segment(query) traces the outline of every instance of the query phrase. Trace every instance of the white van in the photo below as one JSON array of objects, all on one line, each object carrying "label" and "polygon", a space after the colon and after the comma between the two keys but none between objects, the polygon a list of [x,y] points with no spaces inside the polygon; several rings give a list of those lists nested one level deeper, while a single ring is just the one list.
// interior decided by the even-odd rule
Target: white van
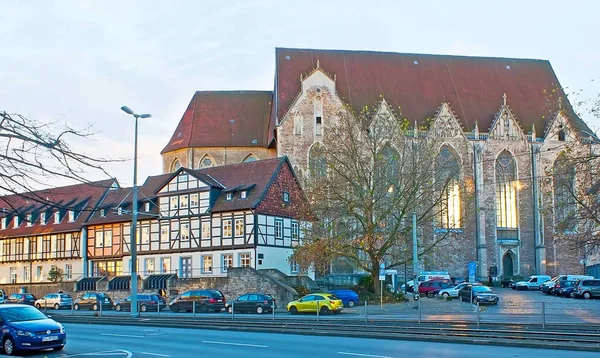
[{"label": "white van", "polygon": [[594,277],[593,276],[585,275],[559,275],[558,280],[559,281],[576,281],[581,280],[594,279]]},{"label": "white van", "polygon": [[542,285],[546,282],[552,280],[551,276],[547,275],[532,275],[525,281],[521,281],[516,283],[516,285],[514,286],[516,290],[528,290],[530,289],[539,290]]}]

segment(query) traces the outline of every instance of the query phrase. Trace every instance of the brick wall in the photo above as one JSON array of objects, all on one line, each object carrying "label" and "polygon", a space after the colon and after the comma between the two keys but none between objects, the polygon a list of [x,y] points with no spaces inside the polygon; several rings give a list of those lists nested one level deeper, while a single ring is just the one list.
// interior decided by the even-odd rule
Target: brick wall
[{"label": "brick wall", "polygon": [[[302,213],[301,209],[307,205],[306,199],[295,179],[291,168],[285,163],[282,164],[275,180],[269,188],[265,197],[258,206],[256,210],[259,213],[286,217],[299,218]],[[284,191],[290,193],[290,203],[285,203],[282,196]]]}]

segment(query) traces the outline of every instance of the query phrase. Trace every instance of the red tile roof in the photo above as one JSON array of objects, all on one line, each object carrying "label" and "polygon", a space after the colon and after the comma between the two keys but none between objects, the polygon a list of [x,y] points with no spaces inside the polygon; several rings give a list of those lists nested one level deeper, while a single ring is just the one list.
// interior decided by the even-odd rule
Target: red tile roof
[{"label": "red tile roof", "polygon": [[272,101],[272,91],[197,91],[193,97],[169,142],[161,153],[189,147],[268,147],[272,138],[269,128],[269,123]]},{"label": "red tile roof", "polygon": [[394,109],[401,107],[402,115],[410,121],[421,121],[432,116],[443,102],[448,102],[461,121],[465,131],[472,131],[477,120],[480,131],[484,132],[488,130],[502,103],[503,93],[507,95],[507,102],[526,133],[530,131],[534,122],[538,133],[545,128],[545,118],[557,110],[557,93],[551,94],[555,88],[567,103],[557,78],[549,62],[545,60],[471,57],[398,53],[276,48],[276,80],[275,84],[276,104],[276,114],[281,121],[301,89],[300,76],[308,74],[319,65],[326,73],[336,77],[336,90],[343,100],[358,111],[364,106],[378,104],[382,95]]},{"label": "red tile roof", "polygon": [[[88,218],[98,203],[106,194],[116,181],[115,179],[80,184],[6,196],[0,198],[0,207],[6,211],[0,213],[0,217],[7,216],[11,221],[4,230],[0,230],[0,238],[21,237],[32,235],[73,231],[79,231],[82,225]],[[17,229],[13,227],[12,219],[15,214],[19,215],[21,223]],[[59,223],[55,225],[53,214],[54,210],[59,210],[61,219]],[[68,210],[75,210],[76,214],[75,221],[68,222]],[[46,212],[46,225],[40,225],[40,212]],[[33,225],[28,227],[26,221],[27,214],[32,214]]]}]

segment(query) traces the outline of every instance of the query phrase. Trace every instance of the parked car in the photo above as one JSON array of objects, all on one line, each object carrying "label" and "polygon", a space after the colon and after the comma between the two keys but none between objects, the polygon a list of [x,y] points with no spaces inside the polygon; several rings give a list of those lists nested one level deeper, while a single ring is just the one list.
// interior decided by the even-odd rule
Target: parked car
[{"label": "parked car", "polygon": [[194,310],[194,304],[196,312],[207,313],[210,311],[221,312],[225,306],[225,297],[219,290],[201,289],[199,290],[194,290],[188,291],[178,296],[169,303],[169,307],[172,312],[186,311],[190,312]]},{"label": "parked car", "polygon": [[459,290],[459,297],[461,301],[465,302],[470,302],[482,304],[498,304],[499,300],[499,295],[493,291],[490,287],[481,285],[468,285]]},{"label": "parked car", "polygon": [[557,281],[555,286],[554,287],[554,294],[558,296],[569,297],[575,288],[575,283],[576,285],[577,281]]},{"label": "parked car", "polygon": [[550,280],[544,283],[540,286],[541,293],[552,294],[554,293],[554,286],[556,282],[559,278],[559,276],[555,276]]},{"label": "parked car", "polygon": [[547,281],[551,281],[551,277],[547,275],[534,275],[529,277],[526,281],[520,281],[516,283],[515,288],[517,290],[528,290],[532,289],[535,290],[539,290],[542,285]]},{"label": "parked car", "polygon": [[90,309],[96,311],[101,309],[104,310],[111,310],[113,307],[113,302],[111,298],[107,294],[98,292],[89,292],[91,293],[86,293],[79,299],[75,300],[74,305],[74,310],[86,309]]},{"label": "parked car", "polygon": [[452,284],[449,279],[434,279],[436,280],[431,280],[420,283],[418,287],[418,292],[421,294],[430,295],[434,294],[440,290],[450,287]]},{"label": "parked car", "polygon": [[586,299],[589,299],[593,297],[600,297],[600,279],[589,279],[587,280],[581,280],[577,281],[576,286],[573,292],[573,296],[578,298],[582,297]]},{"label": "parked car", "polygon": [[273,307],[276,306],[276,301],[271,295],[260,293],[247,293],[249,294],[244,294],[232,301],[226,302],[225,306],[226,312],[232,313],[234,309],[236,313],[239,312],[244,313],[244,312],[261,314],[267,312],[273,312]]},{"label": "parked car", "polygon": [[5,291],[4,290],[0,290],[0,304],[5,303],[5,299],[7,298],[7,295]]},{"label": "parked car", "polygon": [[355,292],[351,290],[347,289],[337,289],[333,290],[330,290],[329,293],[333,294],[337,297],[342,300],[344,306],[349,307],[353,307],[359,303],[359,295]]},{"label": "parked car", "polygon": [[39,309],[49,307],[51,307],[57,310],[64,307],[71,307],[73,300],[71,296],[67,294],[61,293],[50,293],[35,301],[34,306]]},{"label": "parked car", "polygon": [[326,315],[331,312],[336,313],[340,313],[343,309],[343,301],[331,293],[313,293],[305,296],[295,301],[291,301],[287,306],[287,311],[294,315],[300,312],[316,313],[318,309],[320,314]]},{"label": "parked car", "polygon": [[17,293],[9,296],[5,299],[5,303],[20,304],[24,304],[33,306],[36,300],[36,298],[33,294],[21,293]]},{"label": "parked car", "polygon": [[[166,304],[164,300],[161,296],[154,294],[137,294],[138,309],[140,312],[153,311],[157,311],[160,304],[161,309],[166,308]],[[131,296],[126,298],[115,302],[115,311],[129,311],[131,308]]]},{"label": "parked car", "polygon": [[464,282],[457,285],[455,285],[442,289],[438,292],[438,295],[440,295],[445,298],[448,297],[458,297],[458,294],[459,290],[467,286],[473,284],[466,282]]},{"label": "parked car", "polygon": [[56,351],[62,350],[66,343],[66,334],[63,326],[59,323],[54,321],[34,307],[16,304],[6,304],[0,306],[0,326],[2,327],[1,336],[2,347],[6,355],[14,355],[21,351],[29,351],[45,349],[52,349]]}]

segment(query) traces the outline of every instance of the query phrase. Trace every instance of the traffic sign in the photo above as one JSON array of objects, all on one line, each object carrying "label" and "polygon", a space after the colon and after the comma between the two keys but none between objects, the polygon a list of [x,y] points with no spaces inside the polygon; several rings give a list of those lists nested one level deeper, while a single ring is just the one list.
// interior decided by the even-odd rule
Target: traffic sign
[{"label": "traffic sign", "polygon": [[385,269],[385,264],[384,263],[380,263],[380,269]]},{"label": "traffic sign", "polygon": [[382,267],[379,271],[379,280],[381,281],[385,280],[385,278],[386,274],[384,269]]}]

